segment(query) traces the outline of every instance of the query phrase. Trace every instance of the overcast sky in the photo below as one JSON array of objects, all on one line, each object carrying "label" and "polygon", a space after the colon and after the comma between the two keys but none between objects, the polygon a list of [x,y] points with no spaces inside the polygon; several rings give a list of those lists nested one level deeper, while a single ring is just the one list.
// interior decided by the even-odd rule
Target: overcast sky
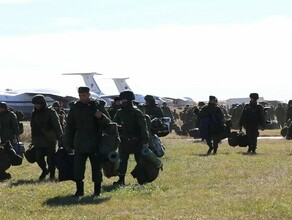
[{"label": "overcast sky", "polygon": [[83,85],[81,76],[62,76],[61,73],[76,72],[101,72],[104,76],[94,76],[97,82],[105,94],[114,94],[118,92],[109,77],[130,77],[128,83],[136,93],[178,97],[189,96],[196,101],[208,99],[208,95],[215,95],[220,100],[239,97],[246,97],[252,92],[257,92],[266,99],[286,101],[292,98],[292,0],[148,0],[0,0],[0,88],[22,89],[27,88],[51,88],[75,92],[78,86]]}]

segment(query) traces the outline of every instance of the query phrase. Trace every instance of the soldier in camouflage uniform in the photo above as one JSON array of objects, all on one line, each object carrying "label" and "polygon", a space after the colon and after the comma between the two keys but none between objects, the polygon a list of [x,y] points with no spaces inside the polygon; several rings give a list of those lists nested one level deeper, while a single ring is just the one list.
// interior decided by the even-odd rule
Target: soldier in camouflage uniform
[{"label": "soldier in camouflage uniform", "polygon": [[76,183],[76,193],[73,195],[77,197],[84,195],[84,177],[87,159],[89,158],[92,172],[92,180],[94,183],[94,195],[99,197],[101,190],[102,175],[101,166],[101,156],[98,151],[101,143],[102,133],[102,129],[106,127],[110,123],[110,119],[107,117],[108,113],[105,109],[103,104],[102,104],[97,100],[90,99],[89,87],[79,87],[78,90],[79,96],[79,100],[72,105],[68,113],[67,121],[64,140],[67,151],[72,151],[74,148],[74,179]]},{"label": "soldier in camouflage uniform", "polygon": [[275,108],[275,113],[278,123],[279,128],[282,128],[280,129],[284,128],[285,124],[285,117],[286,111],[282,105],[282,103],[278,103],[278,105],[276,109]]},{"label": "soldier in camouflage uniform", "polygon": [[16,114],[12,111],[8,110],[8,107],[6,103],[4,102],[0,102],[0,133],[1,143],[5,143],[5,141],[9,140],[12,144],[17,142],[17,139],[20,134],[19,130],[18,121]]},{"label": "soldier in camouflage uniform", "polygon": [[203,107],[199,113],[200,129],[200,133],[205,135],[203,137],[206,141],[209,148],[207,152],[207,155],[211,154],[213,150],[213,154],[217,154],[218,145],[222,138],[221,137],[222,132],[224,132],[224,124],[225,122],[224,115],[221,109],[217,104],[217,98],[214,96],[209,96],[209,103]]},{"label": "soldier in camouflage uniform", "polygon": [[[18,122],[16,114],[12,111],[8,110],[8,105],[4,102],[0,102],[0,132],[1,144],[3,144],[8,140],[12,143],[16,143],[19,135],[19,129]],[[7,169],[1,169],[0,174],[0,180],[7,179],[11,178],[11,175],[5,171]],[[2,151],[3,154],[6,153],[5,151]],[[2,155],[2,158],[6,156]],[[1,161],[2,164],[5,161]]]},{"label": "soldier in camouflage uniform", "polygon": [[[59,118],[55,110],[51,108],[49,108],[47,104],[43,95],[35,95],[32,99],[32,103],[34,104],[34,108],[31,115],[30,119],[31,133],[32,144],[36,147],[36,157],[37,163],[42,170],[42,172],[39,178],[41,180],[45,179],[46,175],[50,174],[50,178],[52,181],[55,177],[55,169],[56,169],[54,161],[54,155],[56,150],[56,146],[57,140],[61,141],[63,131],[60,123]],[[47,155],[47,164],[45,158]]]},{"label": "soldier in camouflage uniform", "polygon": [[259,135],[259,129],[260,127],[263,131],[265,127],[265,122],[264,109],[262,105],[257,104],[257,99],[258,101],[259,95],[256,93],[251,93],[250,96],[250,103],[245,106],[244,107],[241,114],[239,124],[239,128],[241,132],[243,126],[246,130],[246,134],[249,140],[248,149],[247,154],[256,154],[257,142],[257,138]]},{"label": "soldier in camouflage uniform", "polygon": [[144,107],[144,113],[150,116],[151,120],[155,118],[159,118],[164,117],[164,114],[161,108],[157,105],[153,96],[151,95],[146,95],[144,98],[146,105]]},{"label": "soldier in camouflage uniform", "polygon": [[59,117],[60,123],[63,129],[64,130],[66,122],[66,118],[67,116],[64,110],[61,109],[61,106],[59,102],[57,101],[55,101],[52,106],[55,110],[57,113]]},{"label": "soldier in camouflage uniform", "polygon": [[121,108],[117,112],[115,116],[113,121],[115,121],[120,127],[120,131],[121,143],[119,147],[120,162],[120,166],[118,172],[119,177],[118,181],[114,182],[114,185],[125,185],[125,175],[126,175],[129,156],[130,154],[134,154],[135,160],[137,164],[140,159],[142,147],[148,146],[149,140],[149,135],[147,126],[145,118],[143,112],[133,105],[133,101],[135,97],[132,91],[127,90],[120,93],[121,104]]}]

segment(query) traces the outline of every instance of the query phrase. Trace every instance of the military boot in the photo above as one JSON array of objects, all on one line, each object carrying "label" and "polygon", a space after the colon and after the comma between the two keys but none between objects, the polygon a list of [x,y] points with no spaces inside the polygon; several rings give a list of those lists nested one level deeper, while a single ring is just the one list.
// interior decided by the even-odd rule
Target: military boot
[{"label": "military boot", "polygon": [[124,186],[125,184],[125,175],[119,175],[119,177],[118,181],[114,182],[113,185],[117,185]]},{"label": "military boot", "polygon": [[44,180],[49,173],[49,172],[46,168],[45,171],[44,169],[39,177],[39,180]]},{"label": "military boot", "polygon": [[216,153],[217,155],[217,147],[215,147],[213,151],[214,156]]},{"label": "military boot", "polygon": [[211,154],[211,153],[213,149],[213,148],[210,147],[208,151],[207,150],[207,155]]},{"label": "military boot", "polygon": [[76,189],[77,189],[74,195],[74,197],[79,197],[84,195],[84,182],[82,181],[76,181]]},{"label": "military boot", "polygon": [[95,182],[94,185],[94,196],[99,196],[101,192],[101,183],[99,182]]}]

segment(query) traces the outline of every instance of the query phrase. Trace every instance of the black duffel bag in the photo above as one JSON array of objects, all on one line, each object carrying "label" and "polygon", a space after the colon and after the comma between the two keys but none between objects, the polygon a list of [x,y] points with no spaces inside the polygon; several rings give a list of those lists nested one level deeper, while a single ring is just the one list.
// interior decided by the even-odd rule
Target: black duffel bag
[{"label": "black duffel bag", "polygon": [[28,162],[31,163],[35,163],[36,161],[36,150],[33,144],[30,144],[28,148],[25,152],[24,155]]}]

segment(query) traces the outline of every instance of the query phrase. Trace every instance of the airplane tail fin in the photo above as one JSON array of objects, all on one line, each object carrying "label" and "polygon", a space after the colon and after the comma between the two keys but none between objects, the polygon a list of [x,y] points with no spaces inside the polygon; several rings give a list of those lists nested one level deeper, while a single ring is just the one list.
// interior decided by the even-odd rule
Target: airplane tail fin
[{"label": "airplane tail fin", "polygon": [[101,90],[99,86],[97,84],[93,76],[96,75],[102,75],[102,74],[94,72],[90,73],[64,73],[61,75],[79,75],[83,77],[84,82],[86,86],[90,88],[90,91],[97,94],[98,95],[104,95],[104,94]]},{"label": "airplane tail fin", "polygon": [[126,81],[126,80],[130,78],[112,78],[112,79],[114,82],[119,92],[121,92],[125,90],[130,90],[132,91],[130,87]]}]

